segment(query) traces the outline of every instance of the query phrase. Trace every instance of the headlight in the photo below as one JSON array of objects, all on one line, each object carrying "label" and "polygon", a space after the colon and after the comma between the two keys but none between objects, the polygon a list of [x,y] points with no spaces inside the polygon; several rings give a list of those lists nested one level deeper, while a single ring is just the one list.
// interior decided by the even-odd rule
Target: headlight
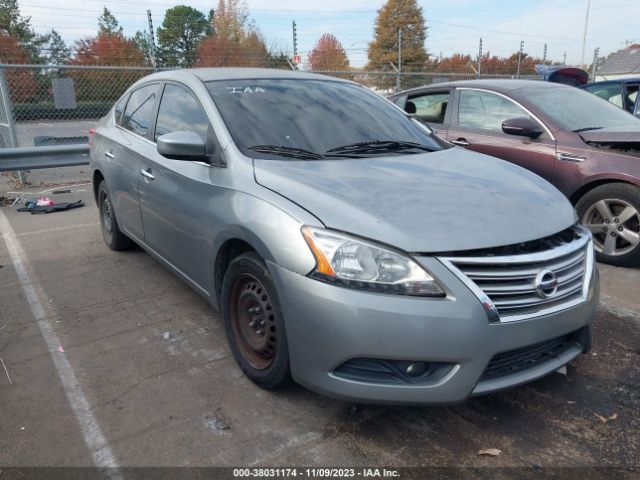
[{"label": "headlight", "polygon": [[427,271],[406,255],[388,249],[344,234],[316,227],[303,226],[302,233],[316,260],[316,269],[309,275],[320,280],[349,287],[387,293],[421,296],[442,297],[446,294],[435,280]]}]

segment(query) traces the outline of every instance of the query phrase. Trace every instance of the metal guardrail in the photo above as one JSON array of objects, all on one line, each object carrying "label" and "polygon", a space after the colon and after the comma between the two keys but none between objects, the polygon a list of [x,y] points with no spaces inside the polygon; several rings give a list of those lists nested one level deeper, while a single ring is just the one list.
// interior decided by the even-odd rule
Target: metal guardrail
[{"label": "metal guardrail", "polygon": [[89,144],[74,144],[72,145],[64,145],[33,147],[7,148],[0,148],[0,172],[5,171],[16,171],[38,169],[63,167],[88,165],[90,160],[89,155]]}]

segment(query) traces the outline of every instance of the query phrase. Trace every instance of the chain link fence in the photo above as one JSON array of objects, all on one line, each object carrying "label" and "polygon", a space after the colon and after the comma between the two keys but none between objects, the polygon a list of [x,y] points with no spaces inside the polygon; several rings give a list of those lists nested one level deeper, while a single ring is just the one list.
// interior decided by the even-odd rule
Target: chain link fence
[{"label": "chain link fence", "polygon": [[[0,148],[45,146],[87,143],[89,131],[130,85],[139,79],[153,72],[153,68],[137,67],[71,66],[0,65]],[[314,72],[358,82],[385,96],[400,90],[439,82],[477,78],[473,73],[461,73],[357,71],[335,71],[331,72]],[[0,173],[0,194],[31,186],[54,186],[88,181],[91,176],[87,166]],[[511,78],[511,75],[483,75],[483,78]]]}]

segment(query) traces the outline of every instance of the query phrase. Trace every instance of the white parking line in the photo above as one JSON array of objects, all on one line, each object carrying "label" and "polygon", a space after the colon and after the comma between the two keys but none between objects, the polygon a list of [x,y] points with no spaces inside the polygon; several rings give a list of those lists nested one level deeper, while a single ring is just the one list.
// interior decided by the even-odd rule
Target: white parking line
[{"label": "white parking line", "polygon": [[61,344],[54,330],[47,320],[55,317],[55,313],[45,300],[46,296],[28,262],[27,257],[19,241],[4,212],[0,208],[0,229],[10,257],[31,310],[46,344],[58,374],[71,407],[78,421],[85,442],[97,467],[111,469],[106,473],[113,479],[121,479],[122,477],[115,458],[99,425],[92,413],[90,405],[65,354],[57,353],[58,348]]},{"label": "white parking line", "polygon": [[73,229],[89,228],[90,227],[94,228],[99,226],[101,224],[98,222],[94,222],[92,223],[88,223],[72,225],[61,227],[55,227],[24,232],[19,233],[15,234],[15,237],[20,237],[38,235],[46,234],[58,231],[67,231]]}]

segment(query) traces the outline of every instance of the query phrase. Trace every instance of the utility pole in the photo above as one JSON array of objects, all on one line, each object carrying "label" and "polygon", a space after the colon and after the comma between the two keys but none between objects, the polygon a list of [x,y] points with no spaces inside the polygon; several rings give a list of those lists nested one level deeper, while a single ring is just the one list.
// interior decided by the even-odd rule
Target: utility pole
[{"label": "utility pole", "polygon": [[566,66],[566,51],[564,51],[563,56],[563,65]]},{"label": "utility pole", "polygon": [[483,42],[481,37],[479,40],[479,48],[477,66],[477,78],[479,79],[481,76],[481,67],[483,51]]},{"label": "utility pole", "polygon": [[292,25],[293,45],[293,56],[295,56],[298,54],[297,47],[297,35],[296,22],[292,20]]},{"label": "utility pole", "polygon": [[398,27],[398,64],[397,75],[396,90],[398,93],[401,89],[401,85],[402,63],[402,31],[401,27]]},{"label": "utility pole", "polygon": [[547,56],[548,47],[546,43],[544,44],[543,57],[543,65],[545,65],[546,64]]},{"label": "utility pole", "polygon": [[150,53],[151,58],[150,59],[153,66],[154,70],[157,70],[156,52],[154,32],[153,27],[151,11],[149,8],[147,11],[149,31]]},{"label": "utility pole", "polygon": [[521,41],[520,43],[520,47],[518,55],[517,71],[516,78],[518,78],[520,77],[521,65],[523,50],[524,46],[524,41]]},{"label": "utility pole", "polygon": [[591,0],[587,0],[587,8],[586,12],[584,29],[582,46],[581,61],[581,67],[584,66],[585,56],[586,41],[589,17],[590,7]]},{"label": "utility pole", "polygon": [[594,54],[591,72],[591,82],[595,81],[595,79],[597,71],[597,65],[599,57],[599,47],[598,47],[594,49]]}]

